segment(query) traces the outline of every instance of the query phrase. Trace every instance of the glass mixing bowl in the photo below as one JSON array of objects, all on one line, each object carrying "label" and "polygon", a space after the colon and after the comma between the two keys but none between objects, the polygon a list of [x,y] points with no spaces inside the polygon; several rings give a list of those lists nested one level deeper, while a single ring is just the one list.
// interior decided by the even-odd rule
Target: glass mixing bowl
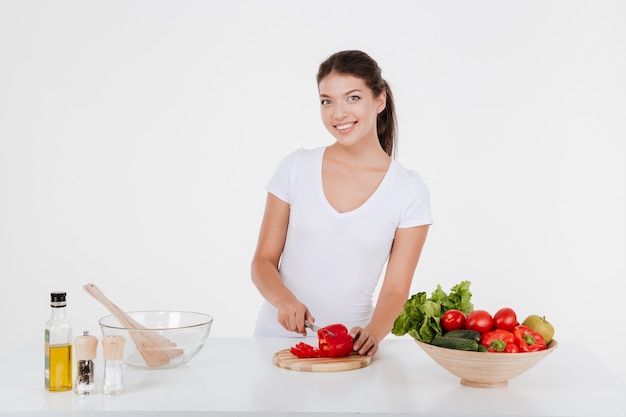
[{"label": "glass mixing bowl", "polygon": [[141,369],[160,369],[177,367],[190,361],[202,348],[210,332],[214,317],[202,313],[182,311],[135,311],[126,313],[143,328],[131,328],[121,325],[114,315],[110,315],[100,318],[99,323],[103,336],[123,336],[126,340],[123,360],[128,366]]}]

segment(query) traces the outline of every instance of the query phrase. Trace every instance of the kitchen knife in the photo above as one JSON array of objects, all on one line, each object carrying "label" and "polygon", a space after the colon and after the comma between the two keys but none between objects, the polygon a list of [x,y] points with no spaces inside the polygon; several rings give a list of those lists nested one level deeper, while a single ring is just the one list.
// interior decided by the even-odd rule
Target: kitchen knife
[{"label": "kitchen knife", "polygon": [[[304,321],[305,327],[306,327],[310,329],[316,333],[321,329],[320,327],[315,325],[309,321],[305,319]],[[335,334],[326,329],[325,330],[325,331],[328,335],[329,336],[333,337],[334,335]]]},{"label": "kitchen knife", "polygon": [[305,319],[304,321],[305,327],[306,327],[317,333],[321,328],[320,327],[315,325],[309,321]]}]

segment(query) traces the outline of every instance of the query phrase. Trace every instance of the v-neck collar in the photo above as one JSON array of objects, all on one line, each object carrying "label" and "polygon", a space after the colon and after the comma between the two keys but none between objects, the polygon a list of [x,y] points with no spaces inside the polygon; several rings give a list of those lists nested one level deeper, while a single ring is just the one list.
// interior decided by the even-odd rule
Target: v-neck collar
[{"label": "v-neck collar", "polygon": [[324,191],[322,170],[323,166],[323,158],[327,147],[320,147],[318,151],[316,167],[317,175],[317,185],[318,193],[323,201],[325,206],[336,216],[349,216],[354,215],[366,208],[374,200],[381,191],[390,176],[390,173],[395,165],[396,161],[392,158],[383,178],[369,197],[359,206],[351,210],[344,212],[338,211],[328,200]]}]

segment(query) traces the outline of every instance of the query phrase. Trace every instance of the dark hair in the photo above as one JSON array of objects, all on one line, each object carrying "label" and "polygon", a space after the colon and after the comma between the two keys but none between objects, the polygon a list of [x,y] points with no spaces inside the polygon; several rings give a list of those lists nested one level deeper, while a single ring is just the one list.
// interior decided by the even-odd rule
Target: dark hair
[{"label": "dark hair", "polygon": [[382,77],[382,71],[375,60],[365,53],[358,50],[348,50],[335,53],[320,64],[317,75],[317,83],[319,84],[322,79],[333,72],[354,76],[364,80],[366,84],[372,91],[375,97],[378,97],[382,92],[386,92],[386,104],[385,108],[377,117],[377,132],[380,144],[387,154],[393,157],[396,151],[397,143],[396,133],[397,129],[397,124],[393,96],[388,83]]}]

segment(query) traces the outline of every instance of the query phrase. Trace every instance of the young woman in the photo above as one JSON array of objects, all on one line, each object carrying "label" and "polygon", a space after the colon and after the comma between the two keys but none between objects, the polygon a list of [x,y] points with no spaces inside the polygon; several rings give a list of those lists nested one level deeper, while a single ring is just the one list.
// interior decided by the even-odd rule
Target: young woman
[{"label": "young woman", "polygon": [[[299,149],[284,158],[266,187],[268,194],[257,246],[251,266],[252,280],[265,300],[257,319],[255,336],[306,336],[305,319],[321,325],[341,323],[347,326],[354,340],[354,350],[361,354],[372,355],[377,351],[379,343],[390,331],[408,296],[414,272],[431,223],[430,205],[428,189],[416,172],[408,170],[395,160],[396,122],[392,93],[377,63],[362,51],[343,51],[334,54],[320,65],[317,77],[322,121],[336,141],[331,145],[309,150]],[[375,308],[372,298],[386,263],[384,277]]]}]

